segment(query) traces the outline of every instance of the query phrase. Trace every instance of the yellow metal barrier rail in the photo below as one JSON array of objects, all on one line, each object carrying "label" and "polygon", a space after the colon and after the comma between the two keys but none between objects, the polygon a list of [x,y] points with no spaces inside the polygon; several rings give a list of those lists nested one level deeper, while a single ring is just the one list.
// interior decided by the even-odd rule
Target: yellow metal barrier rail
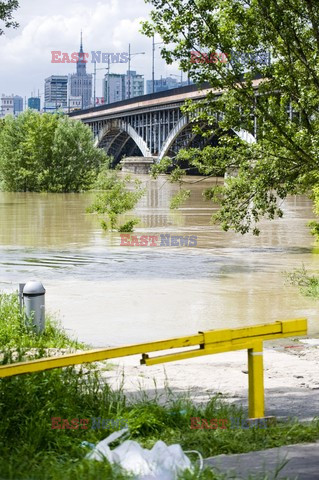
[{"label": "yellow metal barrier rail", "polygon": [[[263,370],[263,341],[286,337],[303,335],[307,334],[307,319],[297,319],[292,320],[280,321],[270,324],[257,325],[243,328],[213,330],[197,333],[199,334],[147,343],[111,348],[94,350],[61,356],[5,365],[0,367],[0,378],[52,369],[91,362],[107,360],[131,355],[142,354],[141,364],[151,365],[211,354],[244,349],[248,349],[249,405],[249,418],[264,418],[264,393]],[[175,352],[150,358],[147,352],[151,352],[195,346],[184,351]]]}]

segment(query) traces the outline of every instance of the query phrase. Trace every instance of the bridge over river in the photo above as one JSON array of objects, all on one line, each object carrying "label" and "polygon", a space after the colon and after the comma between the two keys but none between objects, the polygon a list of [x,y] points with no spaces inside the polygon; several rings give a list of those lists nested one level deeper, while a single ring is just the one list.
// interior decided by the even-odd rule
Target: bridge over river
[{"label": "bridge over river", "polygon": [[[143,157],[152,161],[158,162],[165,156],[174,157],[180,148],[203,147],[217,141],[217,136],[213,134],[208,138],[204,138],[198,134],[194,134],[189,116],[182,113],[181,108],[187,100],[201,100],[206,97],[207,93],[214,90],[205,84],[200,90],[195,84],[154,94],[145,95],[110,104],[70,113],[70,117],[80,120],[91,127],[96,139],[96,145],[105,149],[107,153],[113,157],[115,166],[124,157]],[[255,142],[256,132],[249,132],[244,130],[234,131],[239,137],[250,143]],[[257,90],[260,80],[255,80],[254,85]],[[220,95],[221,91],[215,90],[215,96]]]}]

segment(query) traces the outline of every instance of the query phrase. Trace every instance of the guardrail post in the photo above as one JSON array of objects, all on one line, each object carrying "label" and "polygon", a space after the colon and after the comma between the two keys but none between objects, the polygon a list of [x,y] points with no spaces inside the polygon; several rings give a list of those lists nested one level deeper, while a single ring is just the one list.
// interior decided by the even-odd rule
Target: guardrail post
[{"label": "guardrail post", "polygon": [[253,347],[248,349],[248,366],[249,388],[248,396],[249,398],[249,418],[264,418],[264,389],[263,366],[263,342],[257,342]]}]

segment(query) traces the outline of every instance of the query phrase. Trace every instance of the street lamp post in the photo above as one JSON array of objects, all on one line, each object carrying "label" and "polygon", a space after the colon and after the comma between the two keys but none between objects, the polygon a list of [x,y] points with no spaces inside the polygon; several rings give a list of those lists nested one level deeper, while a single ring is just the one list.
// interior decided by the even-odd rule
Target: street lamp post
[{"label": "street lamp post", "polygon": [[107,105],[109,102],[109,82],[110,64],[110,58],[108,57],[108,67],[96,68],[96,62],[94,62],[94,74],[93,72],[94,78],[94,108],[96,105],[96,74],[97,70],[107,70],[107,76],[108,74],[107,83]]},{"label": "street lamp post", "polygon": [[129,58],[128,75],[128,98],[131,98],[131,75],[130,71],[131,65],[131,57],[135,55],[145,54],[145,52],[141,52],[131,53],[131,46],[129,42]]},{"label": "street lamp post", "polygon": [[154,93],[155,79],[155,49],[156,45],[162,44],[165,42],[159,42],[155,43],[154,35],[153,34],[152,43],[152,93]]},{"label": "street lamp post", "polygon": [[130,80],[131,76],[130,73],[131,57],[131,52],[130,48],[131,46],[129,42],[129,56],[128,73],[128,98],[130,98]]},{"label": "street lamp post", "polygon": [[152,93],[154,93],[154,83],[155,79],[154,68],[154,63],[155,51],[155,47],[154,36],[153,34],[152,43]]},{"label": "street lamp post", "polygon": [[180,76],[175,74],[170,74],[170,76],[174,76],[175,77],[180,78],[181,85],[182,87],[183,77],[183,73],[182,70]]},{"label": "street lamp post", "polygon": [[96,105],[96,60],[94,63],[94,108]]},{"label": "street lamp post", "polygon": [[109,94],[110,90],[109,83],[110,67],[110,59],[108,55],[108,61],[107,78],[107,97],[106,101],[107,99],[107,104],[111,103],[110,102]]}]

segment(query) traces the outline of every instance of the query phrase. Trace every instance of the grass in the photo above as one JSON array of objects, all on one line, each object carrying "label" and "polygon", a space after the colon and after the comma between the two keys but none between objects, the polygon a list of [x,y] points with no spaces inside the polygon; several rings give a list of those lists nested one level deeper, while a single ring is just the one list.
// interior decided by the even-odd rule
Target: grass
[{"label": "grass", "polygon": [[26,322],[23,314],[20,310],[18,295],[12,294],[0,294],[0,349],[10,349],[47,348],[60,348],[81,349],[85,348],[84,344],[78,342],[69,338],[57,320],[47,315],[45,332],[38,336]]},{"label": "grass", "polygon": [[[83,458],[90,449],[81,445],[83,441],[95,444],[111,433],[112,428],[98,429],[91,428],[91,417],[112,418],[123,418],[127,420],[131,432],[130,437],[146,448],[151,448],[157,440],[161,439],[168,444],[180,443],[184,450],[199,450],[204,457],[225,453],[240,453],[300,442],[308,442],[319,438],[319,421],[314,421],[307,425],[294,422],[283,423],[264,429],[190,430],[190,417],[213,418],[245,417],[245,413],[239,409],[224,403],[216,396],[204,407],[195,406],[189,399],[172,397],[168,392],[166,405],[159,405],[157,400],[148,401],[144,398],[130,405],[122,391],[112,391],[102,379],[98,370],[93,367],[89,369],[83,367],[79,370],[74,367],[14,377],[1,380],[0,389],[0,478],[11,479],[85,479],[106,478],[115,479],[128,478],[119,470],[110,467],[107,463],[89,462]],[[52,429],[52,417],[59,417],[63,419],[90,419],[88,430]],[[219,478],[210,472],[204,472],[197,478],[206,479]],[[189,479],[198,477],[186,475]]]},{"label": "grass", "polygon": [[[246,417],[246,412],[223,401],[220,396],[213,397],[205,406],[196,405],[188,398],[177,397],[166,387],[164,404],[160,403],[158,395],[151,401],[142,391],[139,399],[129,402],[122,389],[114,391],[109,387],[100,370],[94,364],[72,367],[0,379],[0,479],[25,480],[65,480],[128,479],[132,477],[107,463],[86,460],[85,455],[91,450],[83,442],[96,444],[115,430],[109,425],[102,429],[92,429],[92,418],[111,419],[125,419],[130,427],[130,439],[138,441],[144,448],[151,448],[158,439],[170,444],[179,443],[184,450],[198,450],[204,458],[224,453],[241,453],[295,443],[319,440],[319,419],[306,425],[293,421],[273,425],[266,429],[240,429],[194,430],[190,428],[190,417],[198,417],[207,419],[232,417],[243,421]],[[12,362],[12,347],[19,353],[17,360],[21,358],[20,348],[41,347],[38,351],[39,356],[43,355],[41,348],[50,347],[61,348],[79,346],[76,342],[70,341],[62,330],[53,325],[42,338],[35,338],[33,333],[24,330],[23,319],[19,313],[15,297],[1,295],[0,300],[0,327],[1,349],[5,354],[0,363]],[[52,421],[54,417],[71,420],[76,418],[89,420],[88,429],[52,429]],[[185,480],[214,480],[226,478],[207,469],[203,472],[186,473],[181,477]],[[16,343],[3,331],[8,327]],[[9,337],[9,353],[3,341]],[[8,324],[10,318],[15,326]],[[258,479],[267,479],[265,475]]]}]

